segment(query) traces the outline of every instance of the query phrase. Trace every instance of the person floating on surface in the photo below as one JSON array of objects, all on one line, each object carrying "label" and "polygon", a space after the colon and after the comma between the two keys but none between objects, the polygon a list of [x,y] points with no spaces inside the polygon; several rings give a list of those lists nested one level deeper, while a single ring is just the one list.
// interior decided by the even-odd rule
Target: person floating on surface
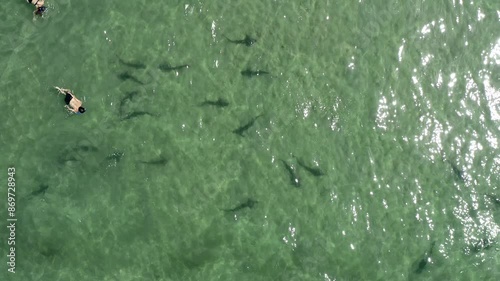
[{"label": "person floating on surface", "polygon": [[82,102],[76,98],[73,93],[69,89],[65,89],[55,86],[54,86],[61,94],[65,95],[65,101],[66,105],[65,106],[69,112],[79,114],[83,113],[86,111],[84,107],[82,107]]},{"label": "person floating on surface", "polygon": [[38,15],[40,16],[45,12],[47,8],[44,5],[44,0],[27,0],[27,2],[34,5],[35,7],[34,15]]}]

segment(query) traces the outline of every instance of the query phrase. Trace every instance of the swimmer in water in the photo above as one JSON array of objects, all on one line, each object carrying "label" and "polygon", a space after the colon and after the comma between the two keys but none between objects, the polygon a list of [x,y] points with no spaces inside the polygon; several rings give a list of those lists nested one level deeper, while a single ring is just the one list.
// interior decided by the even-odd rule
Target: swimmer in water
[{"label": "swimmer in water", "polygon": [[68,111],[72,113],[81,114],[85,112],[86,111],[84,107],[82,107],[82,102],[76,98],[73,93],[69,89],[65,89],[58,87],[53,87],[56,88],[61,94],[65,95],[65,103],[66,103],[65,107]]},{"label": "swimmer in water", "polygon": [[46,10],[47,9],[44,5],[44,0],[27,0],[27,2],[34,5],[36,9],[35,8],[34,15],[37,15],[42,16],[42,15]]}]

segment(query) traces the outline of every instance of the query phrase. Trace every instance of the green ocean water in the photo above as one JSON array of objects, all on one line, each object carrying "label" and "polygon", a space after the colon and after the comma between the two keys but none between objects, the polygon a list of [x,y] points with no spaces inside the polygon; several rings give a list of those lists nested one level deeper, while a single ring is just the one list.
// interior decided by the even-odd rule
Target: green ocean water
[{"label": "green ocean water", "polygon": [[[9,230],[5,226],[0,233],[0,280],[52,281],[215,280],[338,280],[500,280],[500,148],[500,2],[488,0],[470,1],[381,1],[129,1],[45,1],[49,9],[43,18],[32,19],[32,6],[20,0],[3,2],[0,23],[0,176],[0,220],[7,226],[7,168],[16,168],[16,274],[7,272]],[[52,86],[71,88],[88,111],[79,117],[66,114],[63,99]],[[231,43],[225,38],[242,39],[247,34],[258,40],[250,47]],[[244,69],[266,70],[271,74],[248,78],[239,73]],[[227,99],[228,107],[200,106],[205,100]],[[160,71],[160,63],[174,66],[188,64],[189,68],[170,72]],[[250,198],[258,202],[251,208],[227,212]],[[242,137],[231,132],[256,118]],[[297,188],[283,162],[290,166],[301,184]],[[303,166],[319,168],[325,175],[315,177]],[[137,82],[118,78],[124,72],[136,78]],[[123,120],[135,112],[152,114]],[[143,64],[145,68],[131,67],[125,63]]]}]

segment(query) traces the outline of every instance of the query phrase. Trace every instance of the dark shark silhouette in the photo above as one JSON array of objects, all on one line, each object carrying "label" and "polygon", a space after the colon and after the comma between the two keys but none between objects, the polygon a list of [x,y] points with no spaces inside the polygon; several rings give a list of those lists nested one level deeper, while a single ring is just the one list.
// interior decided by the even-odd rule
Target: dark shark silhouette
[{"label": "dark shark silhouette", "polygon": [[229,104],[229,102],[224,99],[220,98],[216,99],[218,100],[207,100],[201,103],[200,106],[206,106],[211,105],[209,106],[223,107],[227,107]]},{"label": "dark shark silhouette", "polygon": [[270,74],[269,72],[261,70],[255,70],[247,69],[242,71],[241,70],[241,74],[246,77],[249,77],[258,76]]},{"label": "dark shark silhouette", "polygon": [[491,249],[494,244],[494,240],[493,240],[486,238],[481,238],[480,240],[472,244],[470,250],[474,253],[478,253],[482,251]]},{"label": "dark shark silhouette", "polygon": [[465,182],[465,177],[464,179],[463,173],[457,166],[450,161],[447,162],[451,165],[451,166],[456,178],[462,182]]},{"label": "dark shark silhouette", "polygon": [[292,185],[296,187],[300,187],[301,186],[300,181],[294,168],[291,167],[286,161],[282,160],[281,161],[289,174],[290,181]]},{"label": "dark shark silhouette", "polygon": [[167,72],[179,70],[190,67],[188,66],[190,65],[186,65],[172,66],[171,65],[167,63],[164,63],[159,65],[159,69],[164,72]]},{"label": "dark shark silhouette", "polygon": [[162,156],[157,159],[146,161],[140,161],[141,163],[151,165],[164,165],[168,163],[168,159]]},{"label": "dark shark silhouette", "polygon": [[424,256],[419,262],[415,271],[416,274],[421,274],[425,269],[428,263],[429,258],[432,256],[434,245],[435,247],[435,242],[434,240],[431,244],[429,251],[424,254]]},{"label": "dark shark silhouette", "polygon": [[297,163],[308,172],[312,175],[316,177],[319,177],[324,175],[326,174],[317,167],[312,167],[308,166],[299,158],[295,156],[293,156],[297,159]]},{"label": "dark shark silhouette", "polygon": [[78,151],[87,152],[97,152],[98,150],[98,148],[94,146],[90,145],[87,145],[83,144],[85,145],[80,145],[74,148],[74,150]]},{"label": "dark shark silhouette", "polygon": [[146,65],[142,63],[138,62],[129,62],[122,60],[118,55],[117,57],[120,63],[126,66],[131,67],[137,69],[145,69],[146,67]]},{"label": "dark shark silhouette", "polygon": [[491,194],[486,194],[486,197],[489,198],[496,207],[500,207],[500,198]]},{"label": "dark shark silhouette", "polygon": [[45,184],[41,184],[38,189],[30,193],[29,197],[31,198],[31,197],[40,195],[44,195],[47,190],[49,187],[49,186]]},{"label": "dark shark silhouette", "polygon": [[156,116],[151,113],[146,111],[136,111],[127,115],[121,119],[123,121],[138,117],[147,115],[152,116]]},{"label": "dark shark silhouette", "polygon": [[257,42],[257,39],[252,38],[248,35],[245,35],[245,38],[241,40],[232,40],[228,38],[228,37],[224,35],[225,38],[230,42],[236,44],[242,44],[248,47],[252,46],[253,44]]},{"label": "dark shark silhouette", "polygon": [[246,201],[233,208],[229,209],[224,209],[225,212],[236,212],[243,209],[248,208],[250,209],[254,207],[256,203],[258,203],[259,202],[251,198],[250,198]]},{"label": "dark shark silhouette", "polygon": [[123,81],[130,80],[141,85],[144,85],[144,83],[129,73],[127,72],[123,72],[118,75],[118,78]]},{"label": "dark shark silhouette", "polygon": [[247,123],[232,131],[234,133],[243,137],[243,133],[247,131],[255,122],[257,118],[258,118],[263,115],[261,114],[253,118]]},{"label": "dark shark silhouette", "polygon": [[45,194],[49,187],[47,184],[40,184],[38,188],[27,195],[26,198],[27,200],[31,200],[33,197],[43,195]]}]

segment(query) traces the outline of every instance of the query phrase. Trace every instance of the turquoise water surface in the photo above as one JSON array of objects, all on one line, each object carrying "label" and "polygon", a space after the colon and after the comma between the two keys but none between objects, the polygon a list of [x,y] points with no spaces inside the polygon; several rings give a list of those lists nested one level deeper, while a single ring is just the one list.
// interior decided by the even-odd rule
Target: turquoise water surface
[{"label": "turquoise water surface", "polygon": [[[32,6],[21,0],[3,2],[0,23],[0,151],[1,159],[0,220],[7,226],[7,167],[16,168],[16,273],[7,272],[9,229],[2,227],[0,280],[52,281],[221,280],[345,281],[350,280],[500,280],[500,2],[491,0],[405,1],[401,0],[317,1],[70,1],[47,0],[48,11],[43,18],[33,18]],[[69,116],[64,107],[64,97],[51,87],[71,88],[87,109],[84,115]],[[252,46],[230,43],[247,35],[257,40]],[[246,69],[270,72],[249,78],[240,73]],[[229,105],[222,107],[202,103],[220,99]],[[163,72],[167,66],[189,66]],[[241,135],[232,132],[241,127]]]}]

